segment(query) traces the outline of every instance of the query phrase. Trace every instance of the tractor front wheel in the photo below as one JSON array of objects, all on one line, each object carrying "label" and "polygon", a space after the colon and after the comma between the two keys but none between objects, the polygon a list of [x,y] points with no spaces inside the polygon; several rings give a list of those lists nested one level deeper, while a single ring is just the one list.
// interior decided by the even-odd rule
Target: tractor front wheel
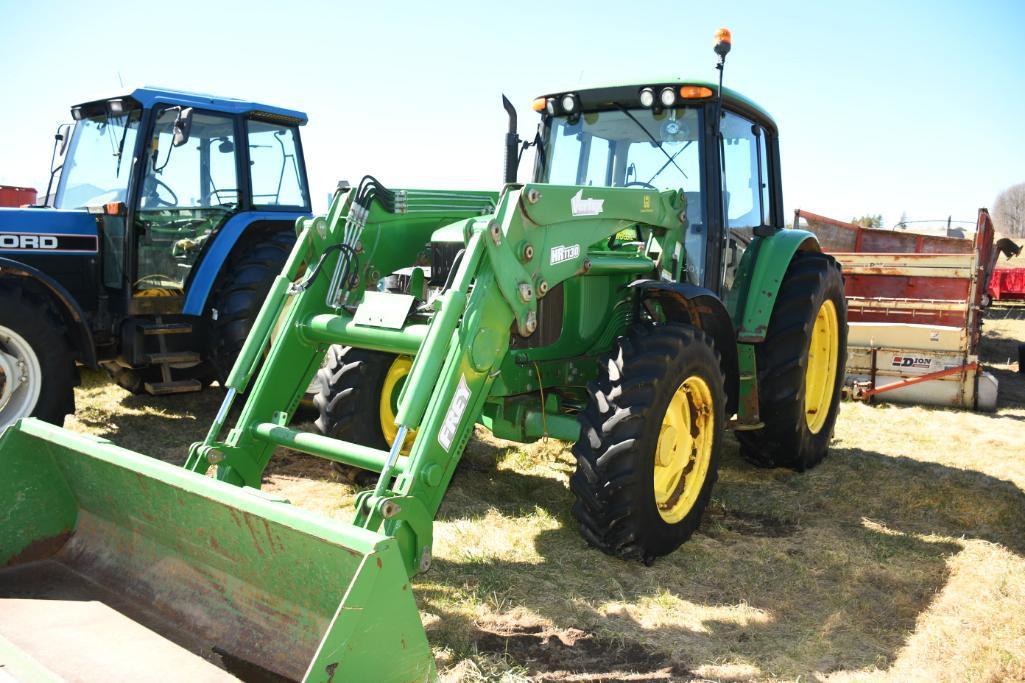
[{"label": "tractor front wheel", "polygon": [[764,342],[756,346],[760,414],[765,426],[761,430],[735,432],[746,458],[759,465],[788,467],[802,472],[817,464],[825,457],[839,409],[846,357],[847,321],[843,279],[839,265],[831,256],[817,252],[798,252],[787,269],[775,303]]},{"label": "tractor front wheel", "polygon": [[588,543],[611,555],[650,561],[675,550],[696,531],[716,480],[724,427],[724,381],[711,337],[688,325],[668,323],[659,325],[639,324],[620,340],[609,360],[601,366],[599,379],[589,385],[590,400],[580,416],[581,434],[573,449],[578,464],[569,484],[577,500],[572,510]]}]

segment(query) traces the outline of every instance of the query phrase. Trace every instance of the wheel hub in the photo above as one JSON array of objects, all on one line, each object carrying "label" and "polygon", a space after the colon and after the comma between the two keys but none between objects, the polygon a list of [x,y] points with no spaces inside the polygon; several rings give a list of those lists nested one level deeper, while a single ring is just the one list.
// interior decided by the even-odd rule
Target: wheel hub
[{"label": "wheel hub", "polygon": [[13,423],[18,419],[32,414],[38,401],[41,388],[41,368],[35,352],[26,340],[13,330],[0,326],[0,429]]},{"label": "wheel hub", "polygon": [[16,359],[0,351],[0,411],[7,404],[18,382],[15,371],[16,365]]},{"label": "wheel hub", "polygon": [[[398,398],[412,366],[412,358],[408,356],[398,356],[393,362],[386,374],[382,388],[379,409],[379,414],[382,432],[387,443],[391,445],[397,436],[398,430],[395,421],[398,410]],[[410,431],[405,438],[400,453],[408,456],[416,435],[416,431]]]},{"label": "wheel hub", "polygon": [[835,306],[831,300],[825,300],[819,309],[814,322],[808,353],[808,362],[805,375],[805,416],[809,430],[813,433],[818,433],[824,426],[833,400],[839,349],[839,323]]},{"label": "wheel hub", "polygon": [[683,519],[695,504],[706,477],[712,454],[714,432],[711,390],[701,377],[691,376],[682,383],[673,396],[664,416],[656,449],[653,478],[655,500],[659,513],[666,522],[675,523]]}]

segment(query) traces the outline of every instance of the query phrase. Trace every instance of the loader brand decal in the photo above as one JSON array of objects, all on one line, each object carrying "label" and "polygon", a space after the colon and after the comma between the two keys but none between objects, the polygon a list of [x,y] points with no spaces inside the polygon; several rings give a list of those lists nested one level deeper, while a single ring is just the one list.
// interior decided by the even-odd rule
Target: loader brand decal
[{"label": "loader brand decal", "polygon": [[471,394],[464,376],[461,376],[459,383],[451,401],[442,426],[438,435],[438,441],[447,452],[449,450],[455,437],[459,424],[467,407]]},{"label": "loader brand decal", "polygon": [[932,359],[927,357],[895,355],[892,360],[891,366],[896,367],[928,369],[932,366]]},{"label": "loader brand decal", "polygon": [[641,213],[650,213],[653,211],[651,203],[651,195],[644,194],[642,201]]},{"label": "loader brand decal", "polygon": [[580,244],[568,245],[570,246],[560,245],[551,248],[550,253],[550,265],[556,265],[579,257],[580,253]]},{"label": "loader brand decal", "polygon": [[571,212],[573,216],[593,216],[600,215],[603,210],[604,199],[588,199],[582,198],[582,188],[571,199]]},{"label": "loader brand decal", "polygon": [[42,252],[61,253],[95,253],[97,249],[97,236],[83,235],[55,234],[25,233],[0,233],[0,251]]}]

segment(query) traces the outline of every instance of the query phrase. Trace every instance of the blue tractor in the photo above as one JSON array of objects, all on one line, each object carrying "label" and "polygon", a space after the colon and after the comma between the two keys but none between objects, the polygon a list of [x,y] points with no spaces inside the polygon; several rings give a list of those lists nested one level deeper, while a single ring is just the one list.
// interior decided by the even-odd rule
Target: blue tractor
[{"label": "blue tractor", "polygon": [[158,394],[194,391],[227,375],[269,288],[295,243],[294,221],[312,212],[298,128],[308,121],[304,113],[246,101],[144,87],[126,96],[83,103],[70,109],[75,127],[58,129],[51,179],[59,177],[44,206],[0,210],[0,429],[28,415],[59,424],[74,410],[73,388],[78,382],[77,364],[106,370],[116,382],[132,392]]}]

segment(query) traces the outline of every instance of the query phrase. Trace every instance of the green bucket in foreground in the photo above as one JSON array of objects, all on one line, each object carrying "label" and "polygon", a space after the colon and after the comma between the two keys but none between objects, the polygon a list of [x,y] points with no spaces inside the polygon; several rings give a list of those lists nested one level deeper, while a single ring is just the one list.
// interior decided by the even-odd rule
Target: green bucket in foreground
[{"label": "green bucket in foreground", "polygon": [[25,419],[0,433],[0,666],[18,680],[186,680],[421,681],[435,678],[434,662],[395,540],[351,525],[336,523],[250,489],[239,488],[40,421]]}]

